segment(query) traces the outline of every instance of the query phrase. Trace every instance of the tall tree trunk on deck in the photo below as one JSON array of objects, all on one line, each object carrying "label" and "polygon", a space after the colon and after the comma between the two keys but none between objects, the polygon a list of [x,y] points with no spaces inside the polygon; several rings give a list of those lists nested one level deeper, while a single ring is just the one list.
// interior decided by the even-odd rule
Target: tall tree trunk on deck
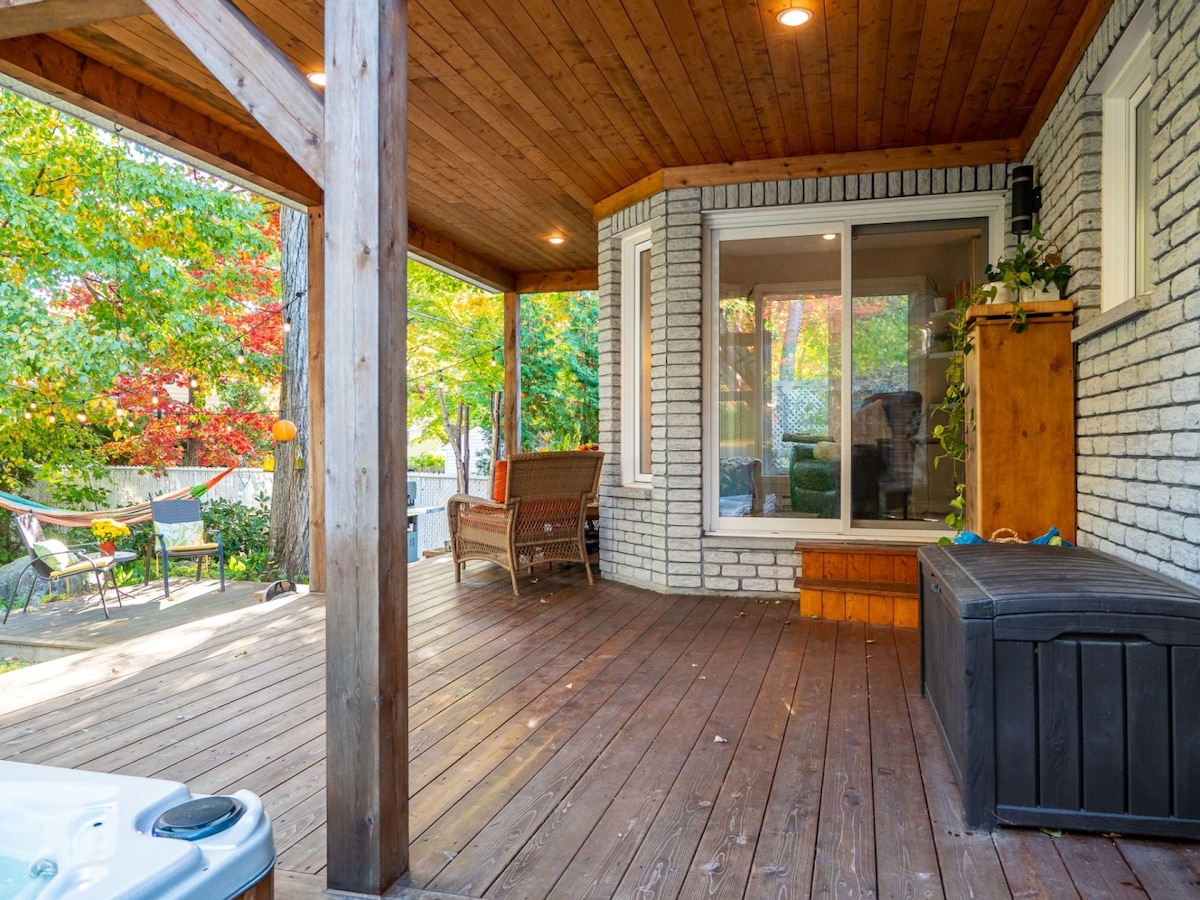
[{"label": "tall tree trunk on deck", "polygon": [[292,324],[284,336],[284,369],[280,393],[281,416],[295,423],[298,435],[290,442],[276,444],[270,523],[271,556],[283,576],[290,578],[309,576],[309,484],[310,470],[306,453],[309,436],[308,405],[308,269],[307,214],[282,207],[281,212],[281,269],[283,317]]}]

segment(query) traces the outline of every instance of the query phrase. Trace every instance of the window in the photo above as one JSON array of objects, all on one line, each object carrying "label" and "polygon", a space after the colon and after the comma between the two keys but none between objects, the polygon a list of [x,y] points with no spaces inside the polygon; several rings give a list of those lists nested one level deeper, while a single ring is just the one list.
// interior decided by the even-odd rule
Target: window
[{"label": "window", "polygon": [[1107,309],[1151,291],[1149,239],[1152,226],[1150,211],[1150,117],[1149,96],[1152,68],[1149,17],[1144,14],[1150,5],[1146,4],[1130,25],[1098,76],[1091,90],[1102,94],[1102,245],[1101,272],[1102,308]]},{"label": "window", "polygon": [[622,364],[622,479],[625,484],[650,483],[652,475],[651,434],[651,333],[652,317],[650,232],[648,227],[628,234],[622,239],[622,295],[623,317]]},{"label": "window", "polygon": [[[872,533],[926,533],[944,530],[957,479],[948,464],[933,464],[941,449],[931,435],[940,415],[935,408],[944,397],[950,350],[948,327],[954,297],[979,279],[990,235],[1001,235],[1002,196],[992,193],[931,201],[841,205],[847,218],[789,222],[782,213],[713,213],[708,220],[709,348],[706,374],[707,508],[709,527],[724,531],[831,534]],[[794,217],[829,215],[830,203],[789,212]],[[777,218],[776,224],[757,224],[765,215]]]}]

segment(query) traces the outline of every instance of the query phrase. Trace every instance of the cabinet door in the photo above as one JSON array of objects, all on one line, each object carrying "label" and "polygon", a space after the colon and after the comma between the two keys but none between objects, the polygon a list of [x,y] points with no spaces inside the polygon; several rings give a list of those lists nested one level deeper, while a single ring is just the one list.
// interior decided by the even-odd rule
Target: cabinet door
[{"label": "cabinet door", "polygon": [[1070,313],[1030,314],[1025,332],[1014,332],[1007,315],[977,316],[971,330],[975,349],[967,356],[965,369],[969,414],[974,416],[974,431],[969,433],[970,460],[967,471],[967,527],[986,538],[1000,528],[1012,528],[1026,541],[1056,525],[1063,537],[1074,542],[1076,516],[1073,351],[1069,336],[1074,321]]}]

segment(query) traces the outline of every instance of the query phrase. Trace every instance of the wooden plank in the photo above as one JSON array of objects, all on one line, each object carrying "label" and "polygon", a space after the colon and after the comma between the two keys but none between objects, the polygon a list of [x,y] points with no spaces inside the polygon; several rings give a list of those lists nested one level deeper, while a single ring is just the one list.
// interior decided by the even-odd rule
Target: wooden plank
[{"label": "wooden plank", "polygon": [[1193,843],[1174,843],[1158,840],[1120,838],[1115,842],[1138,882],[1150,897],[1169,897],[1180,891],[1182,885],[1200,885],[1200,847]]},{"label": "wooden plank", "polygon": [[876,894],[877,881],[872,831],[874,817],[869,736],[858,724],[867,721],[868,708],[864,626],[850,623],[839,624],[826,749],[826,760],[818,827],[812,890],[815,896],[866,896]]},{"label": "wooden plank", "polygon": [[1004,874],[1013,897],[1040,897],[1068,900],[1081,897],[1057,850],[1058,840],[1039,831],[1028,829],[999,829],[991,835],[1004,870]]},{"label": "wooden plank", "polygon": [[830,582],[844,582],[847,578],[847,553],[829,551],[822,554],[823,560],[822,578]]},{"label": "wooden plank", "polygon": [[113,19],[143,15],[147,12],[144,0],[54,0],[5,0],[0,6],[0,39],[37,34],[73,28]]},{"label": "wooden plank", "polygon": [[893,602],[893,626],[900,628],[916,628],[919,624],[919,616],[918,599],[911,597],[894,597]]},{"label": "wooden plank", "polygon": [[870,582],[870,554],[866,552],[851,552],[847,556],[845,579],[854,582]]},{"label": "wooden plank", "polygon": [[64,45],[41,35],[0,41],[0,72],[76,108],[84,118],[101,123],[108,129],[118,127],[172,155],[177,155],[251,184],[268,193],[285,197],[304,205],[320,202],[321,190],[306,172],[280,149],[221,124],[206,115],[107,66],[101,65]]},{"label": "wooden plank", "polygon": [[325,374],[323,360],[325,329],[324,253],[325,245],[324,208],[318,206],[308,208],[308,263],[307,296],[308,346],[309,502],[310,585],[314,591],[324,591],[326,584],[325,484],[323,476],[325,453]]},{"label": "wooden plank", "polygon": [[809,897],[813,873],[812,860],[815,850],[826,756],[835,652],[838,626],[833,623],[815,622],[803,626],[802,634],[806,635],[805,653],[790,708],[791,713],[780,752],[782,765],[778,768],[755,849],[755,857],[746,892],[747,897]]},{"label": "wooden plank", "polygon": [[1022,157],[1018,142],[1006,139],[999,140],[902,147],[863,151],[831,152],[806,156],[753,161],[738,161],[716,165],[700,165],[665,168],[593,204],[593,218],[598,221],[666,189],[857,174],[882,173],[905,170],[970,166],[1019,161]]},{"label": "wooden plank", "polygon": [[846,617],[846,595],[844,591],[836,590],[822,590],[822,617],[831,620],[844,621]]},{"label": "wooden plank", "polygon": [[1146,892],[1137,882],[1136,878],[1111,838],[1095,835],[1072,834],[1054,843],[1076,889],[1082,897],[1127,898],[1146,898]]},{"label": "wooden plank", "polygon": [[319,186],[324,184],[324,157],[322,151],[324,128],[323,99],[300,71],[229,0],[144,0],[171,30],[305,170]]},{"label": "wooden plank", "polygon": [[808,587],[801,589],[800,596],[800,615],[807,617],[820,617],[822,614],[822,592]]},{"label": "wooden plank", "polygon": [[871,580],[875,582],[884,582],[888,583],[901,581],[895,576],[895,556],[882,554],[871,555],[870,566]]},{"label": "wooden plank", "polygon": [[521,387],[520,294],[508,291],[504,296],[503,366],[504,382],[504,407],[503,411],[504,457],[508,458],[522,451],[521,420]]},{"label": "wooden plank", "polygon": [[845,617],[846,621],[866,623],[870,621],[870,594],[848,591],[844,594],[846,599],[845,610]]},{"label": "wooden plank", "polygon": [[405,479],[393,476],[406,470],[405,359],[407,200],[405,155],[407,28],[406,4],[397,0],[347,0],[326,22],[326,292],[339,300],[338,314],[325,316],[327,581],[335,606],[325,620],[328,661],[328,875],[330,887],[377,894],[392,886],[408,867],[407,681],[403,653],[407,640],[407,503]]},{"label": "wooden plank", "polygon": [[879,898],[942,896],[938,859],[933,838],[929,812],[921,782],[921,771],[911,724],[893,629],[870,625],[866,630],[867,663],[873,804],[875,817],[874,838]]},{"label": "wooden plank", "polygon": [[870,595],[869,616],[870,623],[881,625],[892,625],[894,620],[894,601],[892,595],[880,594]]},{"label": "wooden plank", "polygon": [[885,581],[855,581],[844,579],[832,579],[797,577],[795,581],[795,586],[803,588],[819,589],[831,591],[850,591],[870,595],[884,595],[894,597],[916,598],[919,594],[919,587],[916,583]]},{"label": "wooden plank", "polygon": [[597,290],[599,286],[598,269],[587,269],[583,270],[564,270],[516,273],[515,288],[519,294],[533,294],[566,291]]}]

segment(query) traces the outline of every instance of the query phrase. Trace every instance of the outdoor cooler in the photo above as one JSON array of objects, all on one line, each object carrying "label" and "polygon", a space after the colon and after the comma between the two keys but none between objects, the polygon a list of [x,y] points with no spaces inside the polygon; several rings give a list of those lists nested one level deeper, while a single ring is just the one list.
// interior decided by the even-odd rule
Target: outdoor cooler
[{"label": "outdoor cooler", "polygon": [[1200,838],[1200,591],[1092,549],[1007,544],[925,547],[921,551],[921,684],[931,705],[962,793],[964,822],[975,829],[1007,824]]}]

